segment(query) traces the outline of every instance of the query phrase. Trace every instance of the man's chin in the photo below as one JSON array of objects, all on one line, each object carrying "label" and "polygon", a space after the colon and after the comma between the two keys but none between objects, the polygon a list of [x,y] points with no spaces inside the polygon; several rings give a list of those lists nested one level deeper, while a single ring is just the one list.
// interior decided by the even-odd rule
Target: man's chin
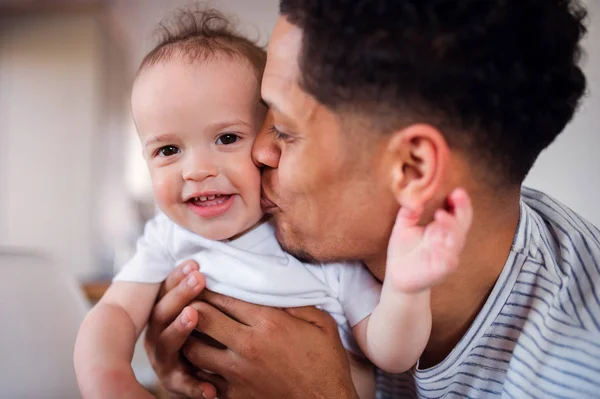
[{"label": "man's chin", "polygon": [[293,243],[288,234],[284,233],[281,228],[277,223],[277,221],[275,218],[276,230],[275,234],[277,240],[281,246],[284,251],[290,254],[299,260],[305,263],[319,263],[320,261],[318,258],[302,247],[296,243]]},{"label": "man's chin", "polygon": [[297,259],[304,263],[308,263],[315,264],[320,263],[320,260],[311,254],[307,251],[303,249],[289,246],[284,243],[283,244],[280,240],[280,244],[284,251],[295,257]]}]

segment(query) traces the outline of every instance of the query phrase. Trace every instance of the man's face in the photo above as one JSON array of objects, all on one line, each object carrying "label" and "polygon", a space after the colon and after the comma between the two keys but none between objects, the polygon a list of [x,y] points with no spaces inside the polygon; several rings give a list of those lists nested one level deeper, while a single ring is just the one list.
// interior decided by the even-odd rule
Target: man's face
[{"label": "man's face", "polygon": [[384,168],[381,155],[387,139],[382,135],[357,128],[345,132],[346,124],[336,114],[319,103],[299,87],[298,56],[301,49],[301,30],[280,18],[272,34],[268,50],[267,64],[262,83],[262,97],[271,106],[266,121],[254,144],[253,153],[256,162],[262,165],[263,209],[273,214],[277,227],[277,238],[286,250],[301,258],[319,261],[361,259],[367,262],[384,257],[397,206],[389,186],[389,173]]}]

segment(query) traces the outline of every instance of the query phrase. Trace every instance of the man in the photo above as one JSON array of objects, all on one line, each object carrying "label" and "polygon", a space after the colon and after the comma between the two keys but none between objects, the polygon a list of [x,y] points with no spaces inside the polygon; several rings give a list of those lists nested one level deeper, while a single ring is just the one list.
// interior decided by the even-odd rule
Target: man
[{"label": "man", "polygon": [[[457,272],[432,290],[432,335],[414,372],[397,377],[380,375],[378,397],[594,397],[600,386],[600,232],[572,211],[542,193],[520,187],[539,153],[555,139],[572,117],[586,86],[578,64],[585,13],[575,1],[559,0],[497,1],[463,0],[379,0],[327,1],[281,0],[281,16],[271,37],[261,93],[272,109],[254,147],[254,159],[263,166],[264,207],[275,218],[278,239],[287,250],[298,257],[320,261],[361,259],[379,280],[384,280],[389,238],[399,206],[424,211],[420,223],[425,225],[455,187],[465,187],[473,201],[474,219]],[[198,397],[214,383],[223,398],[355,398],[346,359],[331,318],[316,309],[281,310],[253,305],[203,291],[201,302],[188,303],[202,291],[203,281],[194,264],[178,267],[167,280],[147,332],[146,347],[160,380],[175,396]],[[225,350],[188,337],[195,327],[226,346]]]}]

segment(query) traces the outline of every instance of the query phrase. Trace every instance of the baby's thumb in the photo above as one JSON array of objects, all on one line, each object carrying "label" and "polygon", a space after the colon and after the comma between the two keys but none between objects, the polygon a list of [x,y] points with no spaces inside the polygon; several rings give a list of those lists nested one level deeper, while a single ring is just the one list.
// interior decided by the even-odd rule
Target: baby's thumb
[{"label": "baby's thumb", "polygon": [[394,230],[399,229],[404,229],[414,227],[418,224],[420,218],[422,213],[422,209],[414,210],[404,206],[399,209],[394,226]]}]

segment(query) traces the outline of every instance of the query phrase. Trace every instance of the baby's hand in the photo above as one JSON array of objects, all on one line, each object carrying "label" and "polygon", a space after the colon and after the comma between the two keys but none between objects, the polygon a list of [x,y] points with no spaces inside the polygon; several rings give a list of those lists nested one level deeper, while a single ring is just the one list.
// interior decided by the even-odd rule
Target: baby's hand
[{"label": "baby's hand", "polygon": [[398,214],[389,243],[386,271],[386,280],[391,279],[392,286],[399,291],[407,293],[415,293],[430,288],[441,281],[457,267],[459,260],[472,219],[472,205],[466,192],[460,188],[453,191],[448,198],[449,211],[441,209],[437,210],[434,215],[434,220],[424,227],[417,224],[422,212],[414,212],[401,208]]}]

